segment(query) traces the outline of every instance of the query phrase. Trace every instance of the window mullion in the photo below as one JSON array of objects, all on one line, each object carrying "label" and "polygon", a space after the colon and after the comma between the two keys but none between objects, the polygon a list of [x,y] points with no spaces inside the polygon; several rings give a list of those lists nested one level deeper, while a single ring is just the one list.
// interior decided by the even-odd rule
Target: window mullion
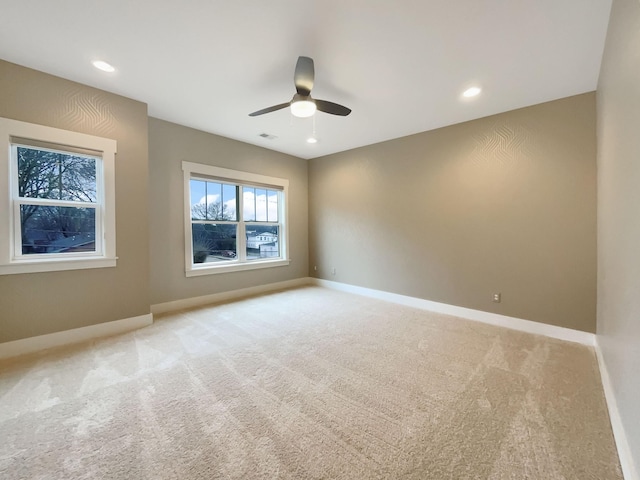
[{"label": "window mullion", "polygon": [[196,224],[202,224],[206,225],[209,224],[213,225],[222,224],[236,224],[239,222],[232,221],[212,220],[191,220],[191,223]]},{"label": "window mullion", "polygon": [[238,222],[237,246],[237,253],[239,262],[243,263],[246,262],[246,231],[244,222]]},{"label": "window mullion", "polygon": [[22,240],[21,217],[20,206],[21,206],[19,201],[14,201],[13,216],[14,231],[14,235],[11,255],[13,260],[14,259],[22,255]]},{"label": "window mullion", "polygon": [[278,244],[279,254],[282,258],[286,257],[287,244],[288,240],[288,236],[285,231],[286,226],[285,223],[285,200],[283,192],[279,191],[277,194],[277,199],[278,203],[277,208],[277,220],[279,233]]},{"label": "window mullion", "polygon": [[239,184],[237,198],[238,196],[238,205],[239,207],[237,213],[238,226],[237,235],[237,257],[240,263],[246,262],[246,232],[244,218],[244,187]]},{"label": "window mullion", "polygon": [[18,197],[17,200],[21,205],[48,206],[74,207],[85,208],[98,208],[100,203],[94,202],[86,202],[74,200],[64,200],[50,199],[30,197]]},{"label": "window mullion", "polygon": [[204,187],[205,185],[205,197],[204,195],[205,201],[205,216],[204,214],[205,220],[209,220],[209,207],[208,200],[209,196],[208,195],[208,183],[210,182],[205,182]]}]

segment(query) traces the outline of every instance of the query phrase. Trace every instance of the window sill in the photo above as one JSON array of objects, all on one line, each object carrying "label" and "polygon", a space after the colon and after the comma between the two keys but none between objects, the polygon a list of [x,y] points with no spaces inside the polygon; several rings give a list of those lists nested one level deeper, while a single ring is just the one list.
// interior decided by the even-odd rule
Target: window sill
[{"label": "window sill", "polygon": [[190,277],[215,274],[227,273],[241,271],[284,266],[288,266],[290,264],[290,260],[286,259],[279,259],[277,260],[263,261],[257,262],[237,263],[221,265],[210,265],[193,267],[189,270],[186,271],[186,277]]},{"label": "window sill", "polygon": [[59,271],[115,267],[117,262],[117,257],[111,258],[87,259],[89,258],[75,259],[50,260],[44,261],[40,260],[32,261],[21,261],[10,264],[0,265],[0,275],[13,274],[37,273]]}]

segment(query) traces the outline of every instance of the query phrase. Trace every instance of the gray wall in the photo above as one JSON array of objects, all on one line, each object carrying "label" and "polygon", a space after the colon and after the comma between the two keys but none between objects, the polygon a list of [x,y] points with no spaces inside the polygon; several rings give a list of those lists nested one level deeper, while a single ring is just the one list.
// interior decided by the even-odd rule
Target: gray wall
[{"label": "gray wall", "polygon": [[614,0],[597,94],[598,118],[598,300],[597,329],[598,339],[617,400],[620,415],[635,459],[636,469],[640,470],[640,365],[640,137],[640,54],[640,3],[636,0]]},{"label": "gray wall", "polygon": [[[308,206],[307,161],[233,140],[156,119],[149,118],[151,229],[151,303],[156,304],[250,287],[308,276]],[[181,164],[182,160],[289,179],[289,251],[292,264],[288,266],[185,278],[184,247],[183,175]]]},{"label": "gray wall", "polygon": [[118,143],[116,162],[116,195],[117,267],[57,272],[0,276],[0,343],[149,313],[148,196],[147,108],[145,104],[0,60],[0,116],[115,139]]},{"label": "gray wall", "polygon": [[[589,93],[349,151],[309,161],[310,272],[322,278],[575,329],[594,332],[596,311],[596,188],[595,93]],[[493,292],[502,292],[502,304],[491,303]]]}]

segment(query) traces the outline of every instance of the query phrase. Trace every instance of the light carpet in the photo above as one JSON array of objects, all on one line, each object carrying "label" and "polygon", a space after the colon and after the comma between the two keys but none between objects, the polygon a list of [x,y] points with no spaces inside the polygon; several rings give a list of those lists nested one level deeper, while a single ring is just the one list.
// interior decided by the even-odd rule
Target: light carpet
[{"label": "light carpet", "polygon": [[306,287],[163,316],[149,327],[125,335],[0,363],[0,479],[554,479],[605,480],[622,479],[593,348],[451,317],[317,287]]}]

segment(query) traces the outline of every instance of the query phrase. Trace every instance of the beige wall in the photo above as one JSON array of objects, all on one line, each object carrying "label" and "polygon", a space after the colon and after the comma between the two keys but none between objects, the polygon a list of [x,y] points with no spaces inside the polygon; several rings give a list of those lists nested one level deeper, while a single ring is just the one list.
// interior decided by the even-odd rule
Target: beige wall
[{"label": "beige wall", "polygon": [[635,0],[614,0],[597,94],[598,118],[598,301],[597,328],[598,340],[617,400],[620,416],[625,427],[631,452],[634,456],[637,471],[640,475],[640,372],[640,107],[640,59],[638,47],[640,43],[640,4]]},{"label": "beige wall", "polygon": [[[595,332],[596,260],[596,237],[595,94],[589,93],[345,152],[310,161],[310,272],[322,278],[585,331]],[[502,304],[491,303],[493,292],[502,292]]]},{"label": "beige wall", "polygon": [[142,315],[149,312],[148,203],[147,109],[145,104],[6,62],[0,60],[0,116],[115,139],[118,143],[116,162],[116,219],[118,267],[34,274],[0,275],[0,343],[13,340]]},{"label": "beige wall", "polygon": [[[308,211],[307,162],[294,157],[160,120],[149,118],[151,226],[151,304],[157,304],[182,299],[201,296],[308,276],[308,230],[307,215]],[[288,266],[186,278],[184,259],[184,207],[182,161],[188,161],[289,179],[289,251],[292,264]]]}]

